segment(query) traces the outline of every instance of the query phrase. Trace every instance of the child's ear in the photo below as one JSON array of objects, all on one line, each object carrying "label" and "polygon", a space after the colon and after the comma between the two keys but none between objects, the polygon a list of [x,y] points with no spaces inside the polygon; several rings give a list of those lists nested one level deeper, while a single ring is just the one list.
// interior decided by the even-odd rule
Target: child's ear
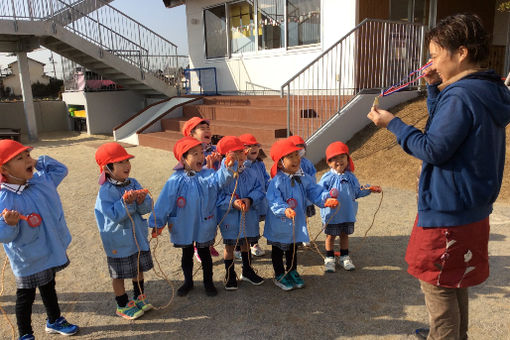
[{"label": "child's ear", "polygon": [[0,174],[4,175],[5,177],[7,174],[7,169],[5,169],[5,165],[6,164],[0,166]]}]

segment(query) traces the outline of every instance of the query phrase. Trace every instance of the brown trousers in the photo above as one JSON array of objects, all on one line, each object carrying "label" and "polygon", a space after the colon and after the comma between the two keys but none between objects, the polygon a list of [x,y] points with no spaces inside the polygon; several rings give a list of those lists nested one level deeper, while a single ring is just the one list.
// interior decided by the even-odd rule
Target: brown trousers
[{"label": "brown trousers", "polygon": [[447,288],[433,285],[420,280],[421,289],[425,296],[425,301],[429,316],[430,331],[427,340],[463,340],[468,339],[467,333],[468,325],[468,288]]}]

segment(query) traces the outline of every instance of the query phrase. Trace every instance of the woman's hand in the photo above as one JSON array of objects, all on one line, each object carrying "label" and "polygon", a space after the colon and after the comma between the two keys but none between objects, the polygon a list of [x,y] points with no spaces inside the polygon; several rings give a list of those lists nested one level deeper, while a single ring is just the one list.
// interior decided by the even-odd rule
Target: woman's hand
[{"label": "woman's hand", "polygon": [[435,68],[434,65],[430,65],[424,72],[424,78],[426,82],[430,85],[432,85],[439,84],[442,80],[439,75],[439,74]]},{"label": "woman's hand", "polygon": [[386,128],[390,121],[394,119],[395,117],[391,112],[384,110],[380,109],[376,106],[373,106],[367,116],[369,119],[373,121],[376,126]]}]

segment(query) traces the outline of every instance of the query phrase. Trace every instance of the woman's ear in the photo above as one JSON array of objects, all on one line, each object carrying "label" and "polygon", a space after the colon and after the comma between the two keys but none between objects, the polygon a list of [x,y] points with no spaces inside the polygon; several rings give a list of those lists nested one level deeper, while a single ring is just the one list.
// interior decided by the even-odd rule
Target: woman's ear
[{"label": "woman's ear", "polygon": [[461,45],[457,50],[458,56],[460,62],[463,62],[468,60],[469,51],[468,50],[465,46]]}]

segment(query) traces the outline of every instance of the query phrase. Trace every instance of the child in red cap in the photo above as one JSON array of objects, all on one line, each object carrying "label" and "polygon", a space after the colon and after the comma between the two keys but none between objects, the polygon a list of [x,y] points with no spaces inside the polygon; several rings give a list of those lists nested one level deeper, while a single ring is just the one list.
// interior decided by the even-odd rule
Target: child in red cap
[{"label": "child in red cap", "polygon": [[[129,177],[131,169],[130,159],[134,157],[126,152],[122,146],[114,141],[102,145],[98,148],[95,155],[96,161],[100,168],[100,187],[97,197],[94,211],[103,246],[107,256],[107,263],[117,304],[116,314],[128,320],[136,319],[152,308],[144,292],[144,279],[143,272],[148,271],[153,268],[153,264],[148,239],[148,226],[146,221],[142,216],[151,211],[152,200],[136,179]],[[124,284],[124,279],[132,279],[134,294],[133,300],[129,300]]]},{"label": "child in red cap", "polygon": [[322,220],[325,225],[325,231],[326,237],[325,246],[326,250],[325,267],[325,272],[335,272],[334,243],[336,237],[340,236],[340,251],[339,264],[346,270],[350,271],[356,269],[349,255],[348,244],[349,246],[349,235],[354,232],[354,224],[358,207],[357,198],[366,196],[373,192],[381,192],[381,187],[367,185],[361,187],[356,177],[353,173],[354,169],[354,165],[349,153],[348,146],[341,142],[333,142],[326,148],[326,161],[331,170],[323,175],[319,182],[332,196],[336,196],[342,208],[338,211],[327,207],[321,209],[321,214]]},{"label": "child in red cap", "polygon": [[[225,247],[224,252],[224,262],[226,271],[225,290],[234,290],[238,288],[233,259],[235,245],[240,245],[242,264],[242,274],[240,279],[259,286],[264,280],[256,274],[251,265],[250,261],[249,246],[252,242],[256,243],[260,237],[258,207],[265,197],[264,193],[253,169],[243,167],[246,159],[244,144],[235,136],[225,136],[218,143],[218,150],[223,156],[231,152],[239,164],[244,164],[238,168],[237,184],[232,182],[222,188],[219,192],[217,201],[219,225]],[[232,205],[232,209],[228,209],[233,195],[235,198]]]},{"label": "child in red cap", "polygon": [[[311,176],[304,173],[300,165],[300,152],[302,148],[297,146],[288,139],[277,141],[272,147],[270,153],[274,163],[271,169],[272,180],[270,181],[266,196],[268,201],[269,208],[267,212],[264,233],[268,243],[272,246],[272,261],[275,274],[274,284],[286,291],[304,286],[304,282],[297,271],[297,245],[303,242],[309,242],[305,215],[307,199],[321,207],[335,207],[339,204],[335,198],[329,198],[329,192],[315,182]],[[287,267],[285,272],[282,258],[285,254]]]},{"label": "child in red cap", "polygon": [[184,274],[184,283],[177,291],[177,296],[186,296],[193,287],[193,255],[195,244],[202,263],[204,289],[207,296],[214,296],[218,294],[213,282],[213,272],[212,261],[209,247],[214,244],[214,239],[216,232],[216,203],[218,190],[232,179],[233,171],[223,165],[217,171],[203,167],[204,161],[204,154],[202,143],[193,137],[187,136],[176,142],[173,152],[179,163],[175,168],[175,172],[170,176],[161,192],[155,205],[154,212],[150,217],[150,225],[156,224],[160,229],[168,225],[172,242],[176,248],[182,248],[181,266]]},{"label": "child in red cap", "polygon": [[[203,146],[205,159],[204,163],[208,163],[208,167],[217,170],[220,164],[221,156],[216,151],[216,146],[212,145],[212,135],[209,121],[200,117],[193,117],[186,121],[182,130],[183,136],[189,136],[194,138],[201,142]],[[219,254],[212,244],[210,248],[211,255],[217,257]],[[202,262],[196,247],[194,249],[195,255],[198,261]]]},{"label": "child in red cap", "polygon": [[[243,134],[239,136],[240,141],[244,144],[245,151],[247,159],[244,163],[245,167],[249,167],[254,170],[258,181],[264,194],[267,192],[267,188],[269,184],[270,177],[267,171],[261,155],[261,146],[252,134]],[[265,195],[263,200],[257,209],[259,217],[259,221],[264,221],[266,213],[268,207]],[[259,245],[258,242],[251,244],[251,254],[255,256],[262,256],[266,253]]]},{"label": "child in red cap", "polygon": [[55,285],[55,274],[70,264],[66,251],[71,241],[71,236],[67,227],[57,187],[69,172],[63,164],[47,156],[40,156],[36,161],[29,155],[32,148],[11,140],[0,140],[0,239],[9,260],[16,282],[16,317],[20,339],[34,339],[31,321],[32,307],[38,287],[47,313],[46,332],[72,335],[79,331],[78,326],[70,324],[61,315]]}]

